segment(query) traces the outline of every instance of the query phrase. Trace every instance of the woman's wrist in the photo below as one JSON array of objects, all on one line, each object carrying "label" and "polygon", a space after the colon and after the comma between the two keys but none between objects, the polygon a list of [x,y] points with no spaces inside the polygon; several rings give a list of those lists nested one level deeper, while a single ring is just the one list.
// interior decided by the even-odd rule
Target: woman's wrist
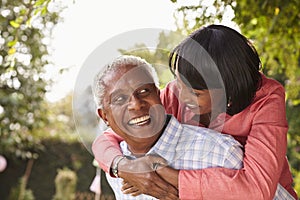
[{"label": "woman's wrist", "polygon": [[157,167],[156,172],[157,174],[167,182],[174,186],[177,190],[178,188],[178,184],[179,170],[177,170],[167,166],[163,166],[161,165]]},{"label": "woman's wrist", "polygon": [[120,171],[126,171],[125,167],[130,165],[129,164],[130,160],[126,158],[126,157],[122,155],[119,155],[114,158],[110,168],[110,175],[113,177],[117,177],[118,179]]},{"label": "woman's wrist", "polygon": [[119,170],[119,163],[124,159],[126,158],[123,156],[116,156],[113,161],[111,168],[111,172],[113,176],[119,178],[118,174]]}]

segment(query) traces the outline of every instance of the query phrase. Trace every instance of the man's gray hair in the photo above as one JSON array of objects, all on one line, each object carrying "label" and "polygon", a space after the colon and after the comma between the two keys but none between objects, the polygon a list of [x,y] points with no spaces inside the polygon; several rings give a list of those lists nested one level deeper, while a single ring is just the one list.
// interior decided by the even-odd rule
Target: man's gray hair
[{"label": "man's gray hair", "polygon": [[105,93],[105,84],[103,80],[106,76],[109,73],[116,70],[121,67],[128,66],[134,66],[141,67],[143,66],[149,72],[153,79],[154,83],[158,89],[159,87],[159,80],[156,72],[153,66],[150,64],[145,60],[141,58],[136,56],[127,55],[123,55],[115,59],[109,64],[105,65],[103,69],[98,72],[94,79],[93,87],[94,99],[96,104],[98,108],[103,108],[103,100]]}]

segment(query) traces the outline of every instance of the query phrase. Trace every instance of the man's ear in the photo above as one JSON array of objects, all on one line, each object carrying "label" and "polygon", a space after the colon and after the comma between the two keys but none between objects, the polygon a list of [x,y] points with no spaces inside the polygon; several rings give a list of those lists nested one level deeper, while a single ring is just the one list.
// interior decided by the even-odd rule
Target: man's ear
[{"label": "man's ear", "polygon": [[97,111],[98,116],[101,118],[103,118],[101,119],[105,122],[107,122],[107,119],[106,114],[104,110],[100,108],[98,108]]}]

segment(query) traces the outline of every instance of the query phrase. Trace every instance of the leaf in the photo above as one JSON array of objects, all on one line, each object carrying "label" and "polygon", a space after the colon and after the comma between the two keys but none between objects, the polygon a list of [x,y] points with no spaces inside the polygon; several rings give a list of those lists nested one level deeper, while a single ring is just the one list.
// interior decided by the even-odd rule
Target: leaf
[{"label": "leaf", "polygon": [[42,11],[41,9],[41,14],[43,15],[47,14],[47,7],[43,7]]},{"label": "leaf", "polygon": [[14,46],[17,42],[16,38],[15,40],[11,41],[7,43],[7,46],[10,47]]},{"label": "leaf", "polygon": [[34,15],[37,15],[41,10],[41,8],[37,8],[34,12]]},{"label": "leaf", "polygon": [[275,10],[274,14],[277,15],[279,14],[280,10],[277,6],[275,9]]},{"label": "leaf", "polygon": [[297,99],[292,101],[293,106],[297,106],[300,105],[300,99]]},{"label": "leaf", "polygon": [[20,24],[13,20],[11,22],[10,20],[10,25],[15,28],[19,28],[20,26]]},{"label": "leaf", "polygon": [[29,28],[31,27],[31,23],[32,17],[30,17],[26,22],[26,27],[30,27]]},{"label": "leaf", "polygon": [[39,0],[35,2],[37,3],[33,4],[38,7],[39,6],[44,4],[45,0]]},{"label": "leaf", "polygon": [[8,52],[8,55],[11,55],[15,53],[16,51],[16,49],[14,48],[10,48]]}]

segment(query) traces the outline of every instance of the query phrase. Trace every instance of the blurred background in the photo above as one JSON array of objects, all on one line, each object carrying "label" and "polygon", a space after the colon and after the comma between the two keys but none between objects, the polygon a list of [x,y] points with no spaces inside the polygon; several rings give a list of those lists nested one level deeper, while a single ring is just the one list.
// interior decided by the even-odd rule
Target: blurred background
[{"label": "blurred background", "polygon": [[[266,75],[279,81],[286,88],[286,98],[287,118],[289,123],[287,156],[294,176],[294,187],[300,195],[300,1],[294,0],[283,1],[253,0],[181,0],[133,0],[129,1],[115,0],[108,1],[86,0],[1,0],[0,5],[0,199],[18,200],[33,199],[115,199],[101,171],[94,162],[90,149],[92,141],[102,131],[95,115],[94,106],[89,104],[92,98],[91,88],[87,86],[81,94],[86,99],[72,106],[75,85],[81,80],[79,74],[86,60],[96,48],[133,30],[155,29],[150,35],[146,35],[142,39],[116,45],[114,50],[119,54],[134,54],[144,58],[151,63],[155,63],[163,87],[172,77],[167,68],[168,53],[182,38],[201,26],[213,23],[222,24],[232,27],[251,39],[259,54],[263,64],[262,69]],[[154,42],[149,45],[148,40]]]}]

